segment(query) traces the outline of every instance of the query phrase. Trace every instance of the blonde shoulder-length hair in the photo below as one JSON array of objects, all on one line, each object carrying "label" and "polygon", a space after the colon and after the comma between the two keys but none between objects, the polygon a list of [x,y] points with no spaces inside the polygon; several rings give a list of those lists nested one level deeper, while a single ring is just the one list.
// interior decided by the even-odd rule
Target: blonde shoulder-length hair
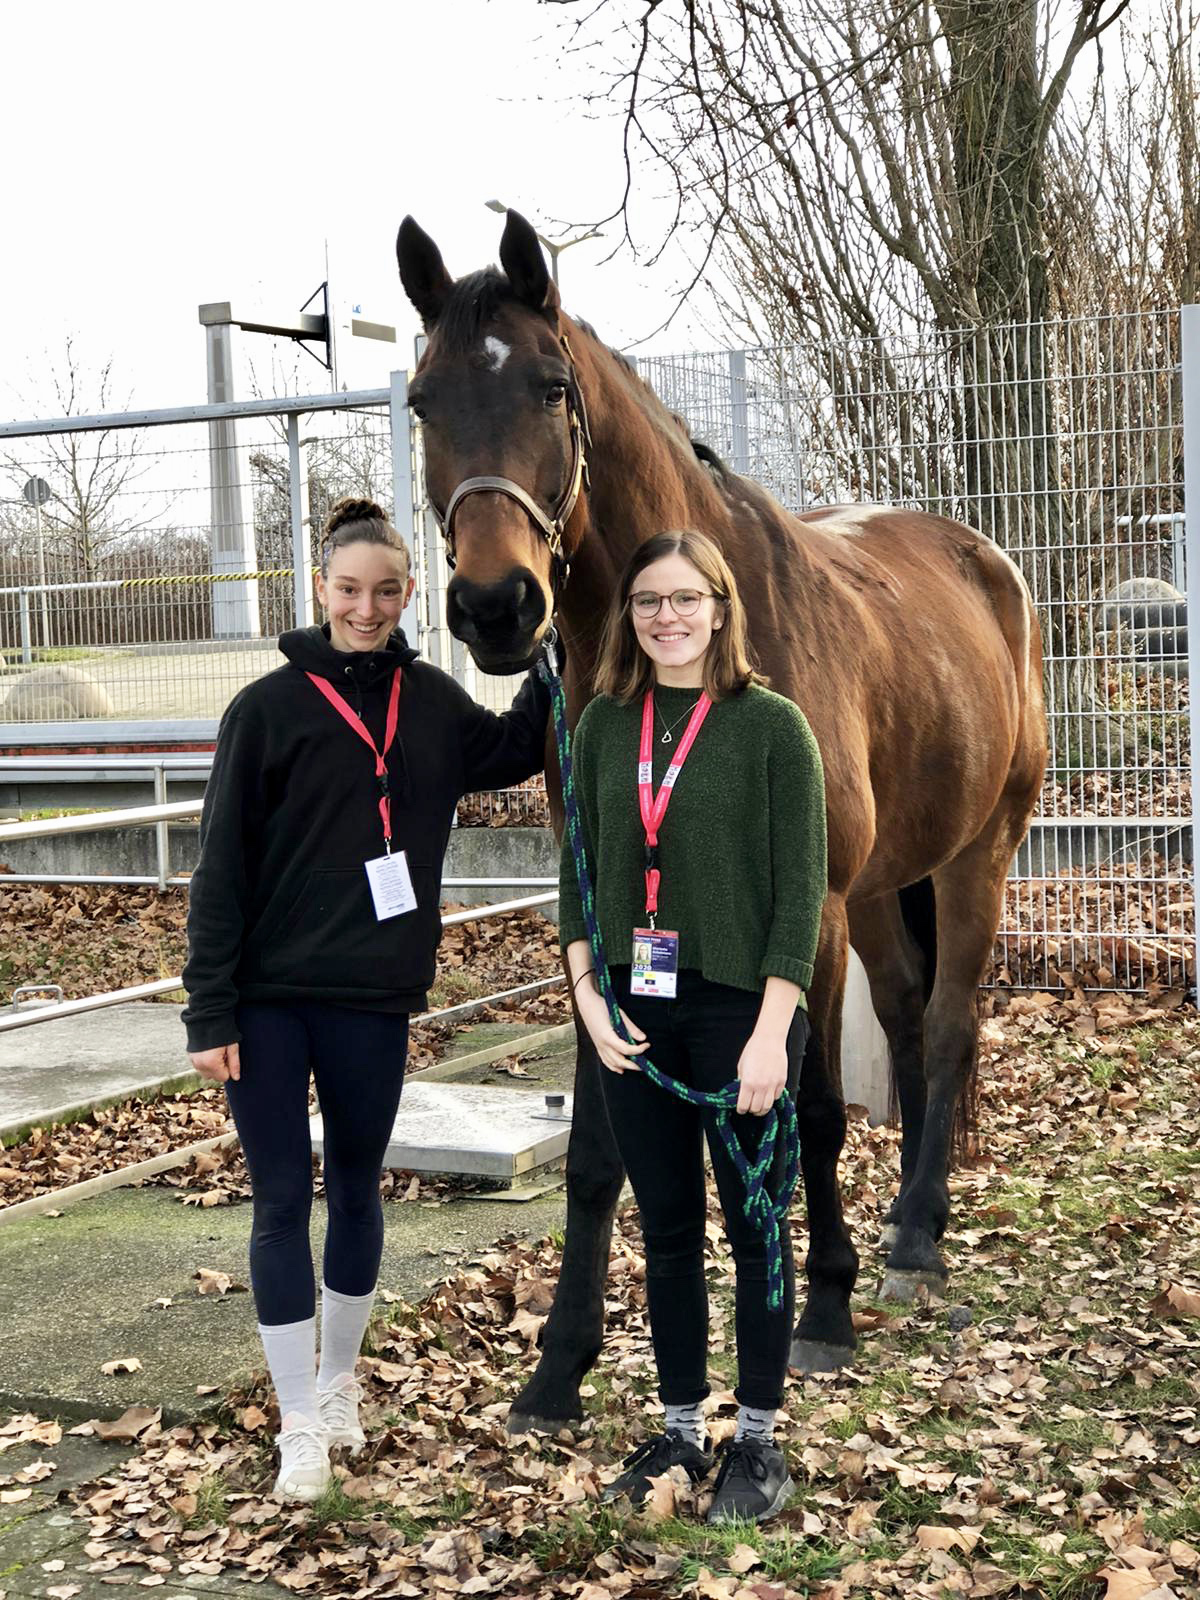
[{"label": "blonde shoulder-length hair", "polygon": [[655,682],[653,663],[637,641],[629,604],[639,574],[656,561],[677,553],[695,567],[716,599],[719,614],[723,616],[722,626],[715,631],[704,658],[703,686],[713,702],[767,680],[756,671],[747,637],[745,613],[732,571],[715,541],[695,529],[656,533],[637,547],[623,571],[605,622],[594,682],[596,691],[627,704],[642,698]]}]

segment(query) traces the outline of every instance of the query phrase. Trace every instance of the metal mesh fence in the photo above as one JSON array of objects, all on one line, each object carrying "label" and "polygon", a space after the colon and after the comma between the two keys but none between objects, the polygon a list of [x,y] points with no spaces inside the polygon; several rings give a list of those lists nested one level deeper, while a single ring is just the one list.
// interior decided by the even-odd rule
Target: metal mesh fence
[{"label": "metal mesh fence", "polygon": [[870,502],[915,506],[961,520],[993,536],[1025,572],[1043,626],[1051,752],[1042,805],[1012,871],[997,953],[997,980],[1044,987],[1173,987],[1194,980],[1191,813],[1179,316],[1163,311],[950,333],[692,356],[641,358],[638,369],[702,439],[792,507]]},{"label": "metal mesh fence", "polygon": [[[639,371],[702,440],[797,511],[819,504],[876,502],[912,505],[957,518],[992,535],[1025,571],[1044,629],[1051,758],[1040,810],[1013,868],[997,951],[997,981],[1055,987],[1169,988],[1195,980],[1179,314],[1162,312],[814,345],[640,358]],[[0,723],[215,719],[238,687],[277,663],[274,638],[297,618],[292,532],[298,501],[311,562],[328,503],[344,492],[392,503],[391,427],[386,406],[312,412],[298,418],[299,481],[293,483],[284,401],[275,417],[239,416],[237,447],[227,446],[225,500],[214,497],[214,443],[204,422],[0,440]],[[448,572],[443,545],[417,487],[411,521],[424,653],[497,711],[506,708],[521,681],[480,675],[444,625]],[[212,556],[216,525],[240,527],[240,557]],[[20,498],[23,484],[40,476],[52,492],[40,516]],[[419,429],[410,433],[413,485],[422,484]],[[541,806],[524,794],[499,806],[516,817]]]},{"label": "metal mesh fence", "polygon": [[[274,640],[296,620],[291,472],[285,417],[240,416],[235,444],[222,445],[220,468],[207,423],[47,434],[2,441],[0,458],[0,723],[73,723],[82,718],[156,722],[216,718],[239,687],[279,663]],[[300,491],[310,570],[318,555],[320,528],[331,502],[342,494],[366,495],[389,507],[392,496],[390,424],[386,408],[305,413],[299,420]],[[41,478],[50,494],[42,508],[24,503],[22,486]],[[223,520],[225,551],[213,557],[213,527]]]}]

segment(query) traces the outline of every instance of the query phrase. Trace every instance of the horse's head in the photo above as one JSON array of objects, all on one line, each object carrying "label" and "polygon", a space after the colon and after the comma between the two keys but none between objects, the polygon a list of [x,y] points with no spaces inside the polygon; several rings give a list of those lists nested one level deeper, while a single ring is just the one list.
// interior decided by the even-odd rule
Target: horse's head
[{"label": "horse's head", "polygon": [[570,349],[560,325],[559,299],[533,228],[519,214],[509,211],[500,249],[503,272],[490,268],[453,282],[432,239],[408,216],[399,229],[397,251],[402,283],[430,337],[409,389],[409,404],[423,425],[426,483],[430,502],[441,523],[455,571],[447,593],[447,625],[485,672],[512,673],[529,666],[548,627],[584,515],[580,499],[586,469],[587,423]]}]

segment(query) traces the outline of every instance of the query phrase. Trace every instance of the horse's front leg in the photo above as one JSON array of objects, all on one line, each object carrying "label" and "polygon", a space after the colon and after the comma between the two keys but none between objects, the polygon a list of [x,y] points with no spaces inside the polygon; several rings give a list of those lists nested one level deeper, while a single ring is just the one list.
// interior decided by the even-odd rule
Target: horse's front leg
[{"label": "horse's front leg", "polygon": [[604,1297],[613,1221],[625,1174],[611,1132],[600,1081],[600,1063],[588,1035],[576,1018],[578,1041],[573,1113],[566,1168],[567,1209],[565,1243],[554,1302],[542,1334],[542,1351],[537,1368],[512,1405],[507,1424],[510,1435],[536,1429],[554,1432],[583,1416],[579,1391],[581,1382],[598,1357],[603,1341]]},{"label": "horse's front leg", "polygon": [[835,1370],[851,1362],[857,1342],[851,1319],[850,1297],[857,1276],[858,1260],[843,1216],[837,1166],[845,1138],[846,1116],[840,1078],[841,1015],[848,951],[845,905],[830,897],[826,904],[814,978],[807,997],[812,1031],[804,1057],[796,1103],[802,1170],[808,1210],[809,1249],[806,1261],[808,1292],[805,1308],[795,1329],[790,1364],[802,1373]]}]

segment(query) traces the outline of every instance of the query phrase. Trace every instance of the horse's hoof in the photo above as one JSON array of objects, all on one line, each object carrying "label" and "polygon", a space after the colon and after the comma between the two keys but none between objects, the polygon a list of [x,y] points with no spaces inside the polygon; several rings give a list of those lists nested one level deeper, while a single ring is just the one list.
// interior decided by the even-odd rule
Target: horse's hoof
[{"label": "horse's hoof", "polygon": [[923,1287],[931,1298],[939,1299],[944,1295],[949,1275],[923,1269],[911,1270],[890,1268],[885,1271],[878,1295],[879,1300],[907,1303],[913,1302]]},{"label": "horse's hoof", "polygon": [[818,1341],[797,1339],[792,1343],[788,1364],[792,1370],[802,1374],[825,1373],[838,1371],[852,1364],[855,1352],[853,1347],[834,1345]]},{"label": "horse's hoof", "polygon": [[511,1437],[518,1437],[530,1433],[542,1433],[550,1435],[556,1435],[564,1430],[574,1431],[583,1419],[579,1417],[563,1418],[555,1419],[536,1415],[510,1412],[506,1421],[506,1432]]},{"label": "horse's hoof", "polygon": [[885,1223],[882,1227],[879,1239],[876,1248],[879,1253],[889,1254],[899,1239],[899,1225],[894,1223]]}]

